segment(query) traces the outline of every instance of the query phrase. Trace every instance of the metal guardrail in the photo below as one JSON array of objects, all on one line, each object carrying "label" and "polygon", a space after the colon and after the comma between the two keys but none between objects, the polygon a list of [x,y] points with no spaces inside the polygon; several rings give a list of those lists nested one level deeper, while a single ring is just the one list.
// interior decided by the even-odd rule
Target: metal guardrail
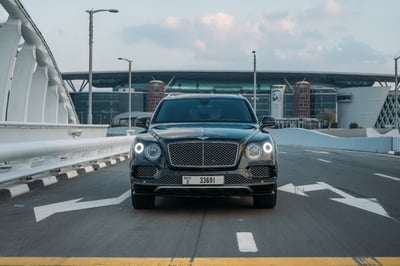
[{"label": "metal guardrail", "polygon": [[97,160],[129,152],[130,145],[135,136],[122,136],[120,137],[106,137],[87,139],[74,139],[43,141],[36,141],[13,143],[0,143],[0,183],[3,183],[24,177],[28,177],[36,174],[83,163]]}]

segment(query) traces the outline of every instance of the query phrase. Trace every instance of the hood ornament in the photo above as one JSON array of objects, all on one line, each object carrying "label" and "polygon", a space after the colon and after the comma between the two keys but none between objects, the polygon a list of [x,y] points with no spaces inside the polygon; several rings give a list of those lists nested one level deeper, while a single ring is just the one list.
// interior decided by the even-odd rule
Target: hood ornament
[{"label": "hood ornament", "polygon": [[204,136],[204,133],[205,131],[203,127],[201,130],[201,136],[197,137],[199,139],[204,141],[205,140],[209,138],[210,137]]}]

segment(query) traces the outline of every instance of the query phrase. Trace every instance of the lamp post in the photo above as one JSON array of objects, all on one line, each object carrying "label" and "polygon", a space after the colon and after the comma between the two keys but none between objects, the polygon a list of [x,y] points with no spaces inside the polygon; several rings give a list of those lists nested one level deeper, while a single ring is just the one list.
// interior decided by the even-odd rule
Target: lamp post
[{"label": "lamp post", "polygon": [[128,62],[129,64],[128,84],[129,88],[129,96],[128,107],[129,111],[128,116],[128,130],[131,130],[131,75],[132,67],[131,69],[132,60],[131,60],[124,58],[121,57],[117,59],[120,60],[122,60]]},{"label": "lamp post", "polygon": [[395,62],[395,86],[394,90],[395,100],[395,114],[394,118],[395,124],[395,129],[398,129],[398,113],[399,109],[398,104],[398,97],[397,95],[398,79],[397,62],[400,57],[399,55],[398,57],[394,58]]},{"label": "lamp post", "polygon": [[397,129],[399,129],[399,102],[397,98],[397,88],[399,84],[397,77],[397,60],[399,60],[400,56],[399,56],[394,59],[394,101],[395,99],[394,106],[395,111],[394,114],[394,127]]},{"label": "lamp post", "polygon": [[253,107],[254,111],[256,114],[257,116],[256,109],[256,89],[257,91],[256,84],[256,51],[253,50],[252,52],[253,54],[253,79],[254,83],[253,100]]},{"label": "lamp post", "polygon": [[116,9],[99,9],[95,10],[91,9],[92,10],[86,10],[87,13],[89,13],[89,84],[88,105],[88,124],[93,124],[92,105],[92,71],[93,43],[93,14],[100,12],[107,12],[116,13],[120,12]]}]

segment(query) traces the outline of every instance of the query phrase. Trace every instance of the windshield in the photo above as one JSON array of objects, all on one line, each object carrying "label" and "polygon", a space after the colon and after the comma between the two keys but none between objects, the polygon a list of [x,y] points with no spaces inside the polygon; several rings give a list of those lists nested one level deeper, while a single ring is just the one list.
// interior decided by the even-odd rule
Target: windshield
[{"label": "windshield", "polygon": [[254,116],[245,100],[237,99],[230,99],[218,98],[216,99],[192,98],[190,99],[181,99],[167,100],[162,103],[158,109],[153,119],[152,123],[201,122],[223,122],[246,123],[257,123]]}]

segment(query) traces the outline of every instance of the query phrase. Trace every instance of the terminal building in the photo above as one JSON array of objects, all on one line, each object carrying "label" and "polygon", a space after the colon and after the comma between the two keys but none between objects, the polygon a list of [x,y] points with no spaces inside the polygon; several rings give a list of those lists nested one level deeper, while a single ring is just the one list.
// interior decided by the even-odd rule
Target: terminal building
[{"label": "terminal building", "polygon": [[[270,115],[276,118],[279,126],[286,127],[320,127],[319,120],[321,112],[328,110],[335,113],[337,126],[343,128],[348,128],[351,123],[355,123],[361,127],[374,127],[381,128],[394,126],[395,116],[395,102],[393,89],[388,84],[394,82],[394,76],[377,74],[282,72],[258,72],[256,82],[256,110],[257,116]],[[129,94],[131,98],[131,112],[152,112],[159,101],[168,94],[187,93],[209,93],[240,94],[247,98],[252,105],[254,101],[254,85],[253,72],[235,71],[138,71],[132,74],[132,83],[130,91],[128,85],[128,72],[93,72],[93,103],[92,108],[94,124],[112,124],[114,117],[128,112]],[[87,83],[87,73],[63,73],[62,77],[69,85],[71,90],[70,95],[81,123],[87,123],[88,99],[88,94],[85,90]],[[98,91],[102,88],[109,88],[109,91]],[[399,95],[396,100],[400,101]]]}]

